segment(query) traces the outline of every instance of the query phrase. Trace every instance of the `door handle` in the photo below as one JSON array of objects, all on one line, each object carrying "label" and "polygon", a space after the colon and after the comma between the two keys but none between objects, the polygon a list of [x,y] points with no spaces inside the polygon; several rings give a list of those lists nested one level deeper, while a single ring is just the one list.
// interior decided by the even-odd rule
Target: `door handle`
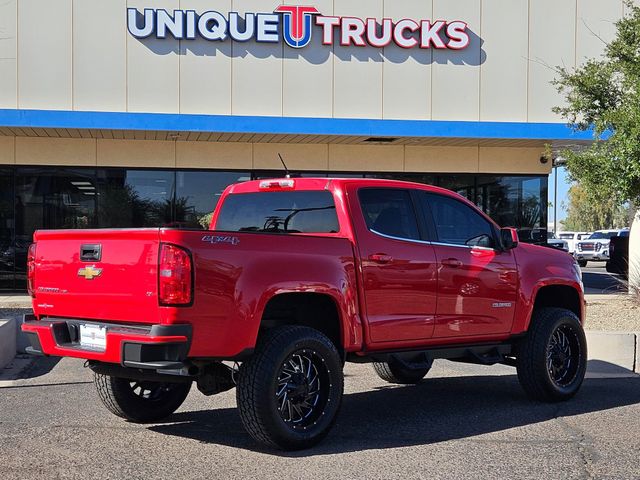
[{"label": "door handle", "polygon": [[389,263],[393,261],[393,257],[389,255],[383,254],[372,254],[369,256],[369,260],[378,263],[383,263],[381,264]]},{"label": "door handle", "polygon": [[447,259],[443,259],[441,263],[446,266],[454,268],[458,268],[462,267],[462,263],[460,260],[453,258],[449,258]]}]

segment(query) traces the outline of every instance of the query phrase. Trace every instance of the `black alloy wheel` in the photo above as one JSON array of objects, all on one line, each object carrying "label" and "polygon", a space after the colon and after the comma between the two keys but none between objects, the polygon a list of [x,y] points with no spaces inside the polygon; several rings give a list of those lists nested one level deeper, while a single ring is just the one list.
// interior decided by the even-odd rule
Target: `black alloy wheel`
[{"label": "black alloy wheel", "polygon": [[182,404],[188,395],[193,382],[184,382],[178,383],[147,381],[126,379],[94,373],[94,381],[99,397],[108,410],[117,416],[133,422],[142,423],[158,421],[174,413]]},{"label": "black alloy wheel", "polygon": [[557,327],[550,339],[547,348],[547,367],[550,378],[558,387],[566,387],[574,380],[580,366],[581,358],[581,347],[577,332],[571,325],[564,324]]},{"label": "black alloy wheel", "polygon": [[587,347],[585,334],[580,321],[574,312],[561,308],[547,307],[534,312],[526,337],[517,346],[516,355],[518,379],[525,392],[533,399],[551,402],[564,401],[574,396],[582,385],[586,371],[587,361]]},{"label": "black alloy wheel", "polygon": [[240,418],[247,432],[257,441],[269,447],[284,450],[299,450],[312,447],[321,441],[328,433],[336,419],[343,395],[343,364],[335,346],[323,333],[311,328],[299,326],[282,326],[270,329],[261,335],[253,355],[240,366],[236,394]]},{"label": "black alloy wheel", "polygon": [[332,386],[326,364],[314,350],[303,349],[293,353],[284,362],[279,372],[276,396],[278,404],[278,409],[283,420],[294,429],[300,430],[315,425],[325,408],[329,397],[329,392]]}]

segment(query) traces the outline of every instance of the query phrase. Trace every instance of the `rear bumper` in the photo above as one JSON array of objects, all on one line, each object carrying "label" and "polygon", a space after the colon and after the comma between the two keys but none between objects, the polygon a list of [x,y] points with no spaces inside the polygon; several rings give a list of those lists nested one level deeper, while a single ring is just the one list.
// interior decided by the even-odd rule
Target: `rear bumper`
[{"label": "rear bumper", "polygon": [[[192,336],[192,325],[162,325],[140,326],[115,324],[91,321],[81,321],[73,319],[51,318],[37,321],[34,315],[25,315],[22,330],[26,335],[31,345],[27,348],[27,352],[36,355],[46,355],[79,358],[101,362],[119,364],[126,367],[152,369],[173,369],[182,367],[188,355]],[[79,341],[79,324],[92,324],[106,328],[106,347],[102,350],[82,346]]]}]

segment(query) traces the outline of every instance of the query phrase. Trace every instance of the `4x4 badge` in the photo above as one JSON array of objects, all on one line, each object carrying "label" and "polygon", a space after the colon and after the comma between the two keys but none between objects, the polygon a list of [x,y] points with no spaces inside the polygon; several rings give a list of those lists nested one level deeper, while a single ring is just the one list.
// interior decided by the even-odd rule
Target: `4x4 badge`
[{"label": "4x4 badge", "polygon": [[84,277],[87,280],[92,280],[96,277],[97,277],[101,276],[103,269],[99,268],[97,268],[94,266],[88,266],[78,270],[78,276]]}]

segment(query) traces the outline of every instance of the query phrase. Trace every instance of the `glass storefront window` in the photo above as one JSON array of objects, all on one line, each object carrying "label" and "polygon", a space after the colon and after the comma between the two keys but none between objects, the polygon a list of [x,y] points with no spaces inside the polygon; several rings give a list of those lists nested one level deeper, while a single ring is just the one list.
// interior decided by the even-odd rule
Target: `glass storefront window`
[{"label": "glass storefront window", "polygon": [[175,171],[150,170],[98,169],[97,173],[98,217],[98,227],[103,228],[130,228],[153,227],[173,224],[174,211]]},{"label": "glass storefront window", "polygon": [[91,228],[96,226],[96,198],[95,173],[94,169],[70,168],[46,168],[17,168],[15,179],[15,238],[14,242],[15,256],[15,279],[17,288],[22,288],[26,281],[26,256],[28,247],[31,242],[36,229],[70,229]]},{"label": "glass storefront window", "polygon": [[462,196],[475,203],[476,195],[476,176],[467,174],[454,174],[450,175],[438,175],[436,185],[443,188],[454,191]]},{"label": "glass storefront window", "polygon": [[[0,171],[0,290],[24,289],[26,282],[26,254],[35,229],[90,228],[127,228],[173,226],[185,228],[208,228],[210,218],[223,190],[231,184],[257,178],[272,178],[282,176],[282,171],[185,171],[113,168],[3,167]],[[440,186],[457,192],[475,203],[501,226],[517,227],[523,242],[542,243],[546,241],[547,176],[514,176],[455,174],[390,173],[368,174],[356,172],[305,172],[300,176],[395,179]]]},{"label": "glass storefront window", "polygon": [[545,206],[547,195],[547,186],[546,177],[538,177],[516,176],[512,177],[480,175],[478,179],[478,189],[477,202],[479,206],[501,226],[508,226],[517,228],[523,242],[534,243],[546,243],[546,210]]},{"label": "glass storefront window", "polygon": [[14,289],[15,250],[14,243],[14,203],[13,172],[9,170],[0,169],[0,290]]},{"label": "glass storefront window", "polygon": [[225,172],[203,171],[176,172],[175,225],[187,228],[197,228],[208,229],[213,212],[224,189],[231,184],[251,180],[251,172]]}]

